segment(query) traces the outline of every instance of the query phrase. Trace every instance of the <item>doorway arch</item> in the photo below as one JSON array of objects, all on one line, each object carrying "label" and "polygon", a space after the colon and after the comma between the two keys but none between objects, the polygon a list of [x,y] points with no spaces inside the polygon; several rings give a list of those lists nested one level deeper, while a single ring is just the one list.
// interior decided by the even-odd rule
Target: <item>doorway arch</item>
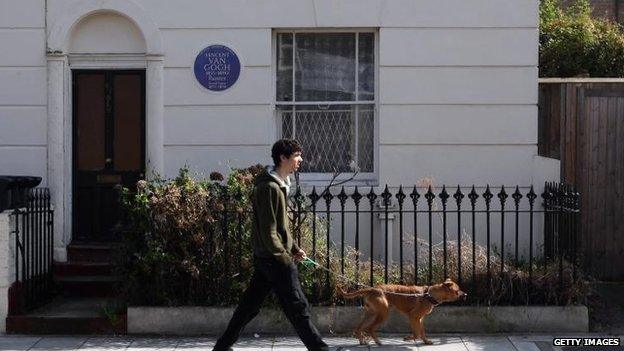
[{"label": "doorway arch", "polygon": [[[71,240],[72,226],[72,185],[71,181],[72,163],[71,152],[65,152],[72,149],[71,126],[72,113],[71,94],[71,68],[138,68],[142,66],[146,73],[146,146],[146,161],[147,175],[162,174],[163,168],[163,76],[164,60],[160,30],[143,9],[131,0],[78,0],[69,5],[63,15],[52,23],[47,40],[48,99],[47,104],[48,158],[47,172],[51,194],[55,206],[54,225],[55,234],[54,243],[54,256],[57,261],[67,261],[66,246]],[[125,49],[133,52],[116,52],[80,53],[71,50],[89,50],[89,45],[81,40],[80,36],[96,29],[99,23],[107,18],[133,27],[133,34],[125,44],[129,45]],[[144,49],[137,51],[137,40],[141,36]],[[74,30],[86,30],[81,33]]]}]

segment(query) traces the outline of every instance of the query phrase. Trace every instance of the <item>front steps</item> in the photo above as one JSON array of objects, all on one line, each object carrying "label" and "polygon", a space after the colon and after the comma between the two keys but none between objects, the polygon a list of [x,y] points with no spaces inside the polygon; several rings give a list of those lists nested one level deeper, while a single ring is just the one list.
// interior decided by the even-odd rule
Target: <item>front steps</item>
[{"label": "front steps", "polygon": [[109,244],[91,243],[80,243],[78,244],[71,244],[67,246],[67,250],[68,262],[89,262],[110,263],[113,259],[113,247]]},{"label": "front steps", "polygon": [[114,285],[118,280],[113,271],[112,258],[113,253],[110,245],[100,244],[70,244],[67,248],[68,262],[54,262],[54,280],[59,292],[58,297],[48,304],[26,314],[7,317],[6,333],[27,334],[111,334],[126,333],[126,320],[125,309],[115,297]]},{"label": "front steps", "polygon": [[7,317],[6,323],[7,333],[24,334],[118,334],[125,334],[126,328],[126,316],[115,313],[118,301],[114,299],[81,297],[59,297],[48,304],[25,315],[11,316]]},{"label": "front steps", "polygon": [[83,297],[110,297],[114,296],[114,285],[118,279],[113,275],[112,256],[112,249],[110,245],[94,244],[72,244],[67,247],[68,258],[68,262],[60,263],[55,263],[55,281],[60,285],[64,296]]},{"label": "front steps", "polygon": [[59,285],[61,287],[63,296],[74,297],[114,297],[114,285],[118,279],[114,276],[94,276],[86,275],[82,276],[73,275],[69,276],[59,276],[54,279]]}]

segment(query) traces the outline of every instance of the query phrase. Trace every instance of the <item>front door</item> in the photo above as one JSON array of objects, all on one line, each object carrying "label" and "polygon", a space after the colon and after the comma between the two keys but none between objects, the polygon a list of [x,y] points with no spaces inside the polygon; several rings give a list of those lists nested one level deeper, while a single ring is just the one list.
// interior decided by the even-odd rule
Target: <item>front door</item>
[{"label": "front door", "polygon": [[120,207],[115,186],[119,184],[128,187],[134,187],[137,181],[145,176],[145,71],[109,71],[76,70],[72,72],[73,94],[73,241],[106,242],[119,240],[119,231],[115,228],[119,225],[120,215]]}]

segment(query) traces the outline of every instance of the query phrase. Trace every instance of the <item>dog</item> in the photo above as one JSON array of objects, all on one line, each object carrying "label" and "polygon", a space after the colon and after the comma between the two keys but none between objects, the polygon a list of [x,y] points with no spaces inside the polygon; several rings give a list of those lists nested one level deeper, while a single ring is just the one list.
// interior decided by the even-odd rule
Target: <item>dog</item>
[{"label": "dog", "polygon": [[421,339],[427,345],[433,344],[426,336],[424,331],[423,320],[426,315],[430,314],[435,306],[445,302],[450,302],[466,298],[467,294],[461,290],[459,286],[448,278],[442,283],[429,286],[379,285],[373,288],[365,288],[349,293],[339,286],[338,290],[344,298],[351,299],[362,296],[366,310],[365,316],[353,332],[361,345],[367,345],[364,331],[374,340],[377,345],[382,345],[375,330],[387,320],[391,307],[406,315],[409,320],[412,333],[403,339],[407,341]]}]

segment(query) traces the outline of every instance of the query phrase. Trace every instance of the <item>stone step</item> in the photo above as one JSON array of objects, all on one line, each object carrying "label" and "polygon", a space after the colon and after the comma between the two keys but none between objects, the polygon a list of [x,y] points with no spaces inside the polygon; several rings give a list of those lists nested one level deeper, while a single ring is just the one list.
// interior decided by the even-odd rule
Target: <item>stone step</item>
[{"label": "stone step", "polygon": [[119,317],[119,322],[114,327],[108,319],[103,317],[87,318],[51,317],[10,316],[6,320],[6,330],[7,334],[100,334],[126,334],[126,317],[124,315]]},{"label": "stone step", "polygon": [[113,246],[109,244],[89,243],[81,243],[79,244],[73,243],[67,246],[68,262],[111,262],[113,259]]},{"label": "stone step", "polygon": [[58,298],[48,304],[25,315],[6,317],[6,332],[12,334],[117,334],[126,332],[126,317],[125,310],[121,310],[116,306],[120,305],[117,300],[101,298]]},{"label": "stone step", "polygon": [[108,276],[112,274],[113,266],[110,262],[54,262],[54,272],[55,276]]},{"label": "stone step", "polygon": [[64,296],[85,297],[112,297],[115,295],[114,290],[114,285],[119,279],[118,277],[110,275],[112,276],[55,276],[54,280],[61,288],[62,293]]}]

